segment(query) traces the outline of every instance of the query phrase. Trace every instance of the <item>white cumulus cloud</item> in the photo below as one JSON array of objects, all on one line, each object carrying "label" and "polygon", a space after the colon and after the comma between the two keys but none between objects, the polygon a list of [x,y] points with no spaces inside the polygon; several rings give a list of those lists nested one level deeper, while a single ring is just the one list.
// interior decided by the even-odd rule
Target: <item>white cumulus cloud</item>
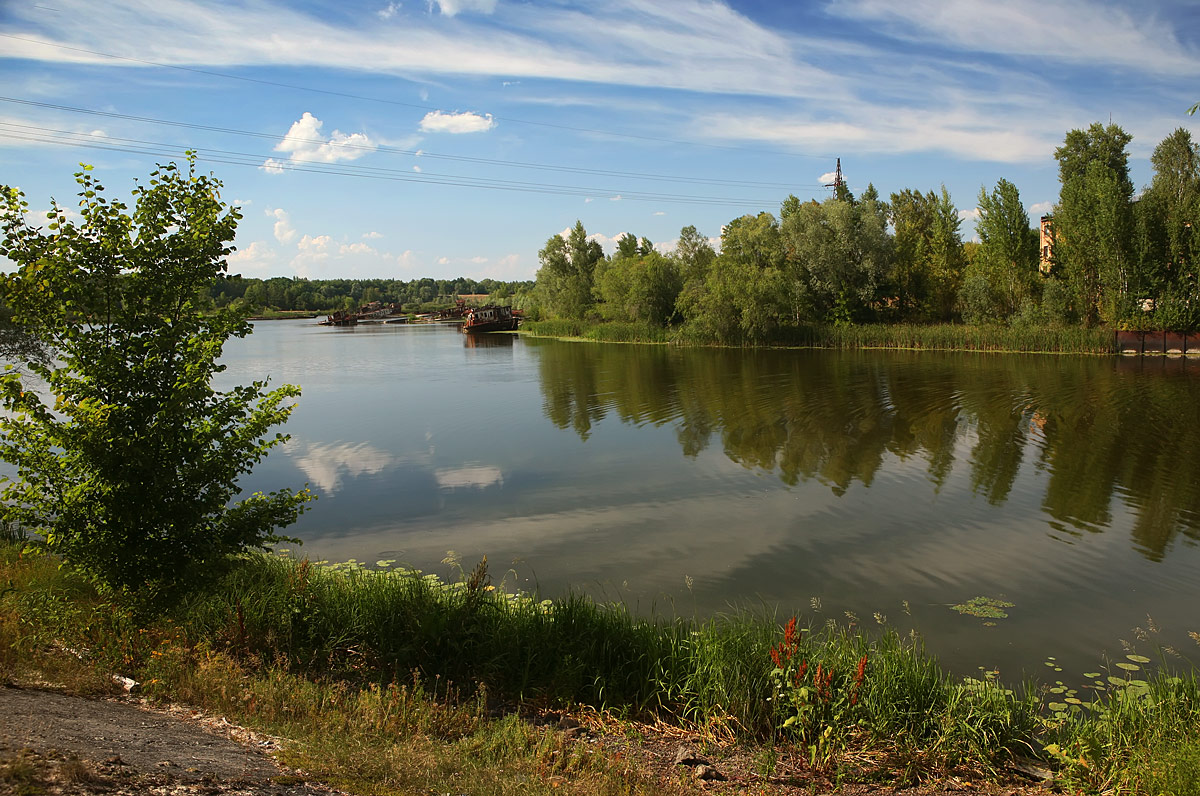
[{"label": "white cumulus cloud", "polygon": [[378,239],[383,237],[383,235],[377,231],[372,231],[361,235],[365,239]]},{"label": "white cumulus cloud", "polygon": [[[332,163],[357,159],[374,150],[375,146],[364,133],[345,134],[335,129],[327,139],[321,132],[323,122],[308,112],[304,112],[301,118],[294,123],[282,140],[274,147],[275,151],[288,153],[293,161]],[[268,165],[274,162],[269,160],[261,167],[269,171]]]},{"label": "white cumulus cloud", "polygon": [[448,113],[439,110],[428,113],[422,120],[420,124],[420,129],[425,132],[442,132],[454,134],[459,134],[483,132],[491,129],[496,125],[491,114],[480,115],[472,112]]},{"label": "white cumulus cloud", "polygon": [[249,246],[239,249],[228,255],[227,260],[228,268],[231,273],[239,273],[245,275],[257,275],[268,276],[273,274],[277,258],[276,252],[265,241],[254,241]]},{"label": "white cumulus cloud", "polygon": [[376,12],[378,17],[383,20],[388,20],[395,16],[401,7],[401,4],[396,2],[389,2],[385,8],[381,9]]},{"label": "white cumulus cloud", "polygon": [[1032,204],[1029,208],[1030,215],[1036,217],[1049,213],[1053,210],[1054,203],[1049,201]]},{"label": "white cumulus cloud", "polygon": [[823,174],[817,178],[818,182],[825,184],[832,183],[836,178],[836,172],[828,172]]},{"label": "white cumulus cloud", "polygon": [[283,244],[287,244],[296,238],[297,232],[292,226],[290,220],[290,215],[284,210],[280,208],[268,208],[264,211],[266,215],[275,219],[273,230],[274,236],[279,243]]},{"label": "white cumulus cloud", "polygon": [[980,209],[977,207],[975,208],[959,210],[957,215],[960,220],[968,221],[967,220],[973,221],[978,219],[981,213]]}]

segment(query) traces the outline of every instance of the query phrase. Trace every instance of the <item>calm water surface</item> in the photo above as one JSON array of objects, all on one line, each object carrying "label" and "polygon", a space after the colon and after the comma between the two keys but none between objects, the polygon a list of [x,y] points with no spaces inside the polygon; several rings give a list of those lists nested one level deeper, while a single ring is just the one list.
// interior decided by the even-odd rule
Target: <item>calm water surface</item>
[{"label": "calm water surface", "polygon": [[[659,612],[701,616],[745,606],[822,621],[852,613],[860,624],[917,628],[941,660],[962,673],[997,666],[1005,677],[1046,673],[1043,661],[1053,655],[1070,674],[1124,658],[1127,645],[1155,658],[1155,643],[1200,661],[1200,646],[1188,636],[1200,623],[1200,362],[1156,359],[881,352],[674,350],[666,347],[568,343],[497,335],[475,340],[446,327],[377,326],[340,329],[292,321],[259,323],[250,338],[228,344],[226,384],[262,377],[303,386],[303,395],[287,429],[293,436],[244,482],[251,491],[308,484],[321,498],[292,530],[313,559],[393,559],[445,575],[446,551],[456,551],[468,568],[486,553],[494,576],[554,596],[573,588]],[[1014,603],[993,626],[949,608],[979,595]]]}]

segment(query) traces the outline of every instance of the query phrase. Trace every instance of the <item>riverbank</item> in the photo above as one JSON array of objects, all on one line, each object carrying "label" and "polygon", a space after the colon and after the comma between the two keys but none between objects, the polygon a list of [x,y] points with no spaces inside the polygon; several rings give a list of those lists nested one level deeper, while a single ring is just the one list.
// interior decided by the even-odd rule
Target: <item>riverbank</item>
[{"label": "riverbank", "polygon": [[684,738],[723,776],[722,761],[736,759],[741,785],[769,794],[796,782],[818,788],[841,782],[907,783],[943,779],[1002,782],[1045,769],[1064,787],[1136,793],[1186,793],[1200,781],[1200,688],[1195,673],[1138,675],[1117,664],[1089,690],[951,677],[922,649],[919,639],[882,628],[871,634],[841,626],[782,629],[772,618],[741,615],[702,620],[647,619],[576,596],[544,602],[492,582],[483,564],[451,584],[424,573],[347,566],[327,567],[280,557],[249,556],[214,592],[193,597],[169,615],[141,618],[102,598],[47,559],[7,544],[0,552],[0,581],[10,585],[0,597],[0,673],[11,683],[40,679],[89,693],[110,690],[112,672],[134,678],[150,699],[191,704],[293,741],[283,760],[348,790],[459,792],[466,781],[473,792],[684,793],[696,788],[695,767],[658,769],[635,749],[644,740],[675,746]]},{"label": "riverbank", "polygon": [[[1111,329],[1074,327],[990,326],[967,326],[955,324],[862,324],[864,325],[791,327],[780,329],[757,345],[765,347],[789,347],[839,349],[884,349],[1026,353],[1118,354],[1117,336]],[[703,338],[676,328],[656,327],[634,323],[577,321],[557,319],[528,322],[521,328],[531,335],[608,342],[668,343],[691,345],[718,345],[719,341]]]}]

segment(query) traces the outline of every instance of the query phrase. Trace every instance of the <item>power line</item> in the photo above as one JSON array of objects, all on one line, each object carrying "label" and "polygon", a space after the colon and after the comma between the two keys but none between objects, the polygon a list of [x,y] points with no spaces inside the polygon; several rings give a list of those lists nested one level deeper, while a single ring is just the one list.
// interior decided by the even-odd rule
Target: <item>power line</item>
[{"label": "power line", "polygon": [[[683,195],[583,186],[534,183],[435,173],[411,172],[374,166],[347,164],[333,165],[318,161],[293,158],[286,161],[273,161],[272,166],[282,170],[374,179],[475,188],[585,197],[615,194],[625,200],[650,202],[753,207],[760,208],[778,201],[728,197]],[[263,168],[263,154],[239,152],[117,137],[96,138],[84,133],[30,125],[0,123],[0,136],[9,139],[168,158],[178,156],[190,149],[206,162]]]},{"label": "power line", "polygon": [[[423,150],[411,150],[385,145],[342,143],[339,148],[382,152],[386,153],[515,168],[524,168],[625,178],[755,188],[772,188],[821,187],[816,184],[780,183],[734,180],[596,169],[519,161],[511,161],[434,153]],[[281,139],[278,135],[217,126],[125,114],[17,98],[0,96],[0,101],[41,108],[80,114],[240,136],[274,140]],[[325,139],[287,138],[298,143],[329,144]]]},{"label": "power line", "polygon": [[[134,63],[274,87],[308,92],[429,111],[439,111],[436,107],[401,101],[280,82],[142,59],[8,34],[0,34],[0,38],[8,39]],[[688,141],[566,125],[493,115],[494,119],[509,123],[638,140],[732,151],[753,152],[780,156],[822,160],[829,159],[824,155],[809,155],[780,151]]]}]

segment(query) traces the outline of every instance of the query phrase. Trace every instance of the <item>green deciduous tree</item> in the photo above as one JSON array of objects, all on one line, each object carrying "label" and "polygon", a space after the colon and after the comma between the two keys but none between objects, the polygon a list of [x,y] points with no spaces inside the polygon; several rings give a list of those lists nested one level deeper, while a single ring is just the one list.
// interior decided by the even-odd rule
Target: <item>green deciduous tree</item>
[{"label": "green deciduous tree", "polygon": [[595,268],[605,257],[599,243],[589,239],[582,222],[577,220],[576,224],[565,239],[560,235],[552,236],[539,254],[540,267],[537,276],[537,287],[543,307],[548,314],[568,318],[582,318],[594,304],[593,291]]},{"label": "green deciduous tree", "polygon": [[[723,230],[720,254],[708,266],[702,289],[682,303],[688,326],[702,337],[726,344],[766,342],[787,315],[786,285],[782,273],[783,255],[779,224],[771,213],[762,213],[735,218]],[[694,248],[701,259],[708,257],[701,245]]]},{"label": "green deciduous tree", "polygon": [[864,315],[876,297],[878,289],[890,275],[893,253],[892,240],[886,230],[886,216],[872,198],[854,203],[832,198],[820,204],[813,202],[799,204],[787,212],[782,224],[782,236],[786,253],[786,273],[793,314],[797,321],[810,320],[839,323],[851,322]]},{"label": "green deciduous tree", "polygon": [[256,494],[237,500],[237,480],[286,437],[268,432],[287,419],[299,389],[288,385],[267,393],[265,381],[218,392],[212,385],[224,342],[252,331],[244,317],[229,310],[212,310],[207,291],[224,272],[239,214],[219,200],[219,181],[196,173],[191,159],[187,170],[162,165],[134,190],[134,207],[108,199],[86,168],[76,176],[81,188],[78,223],[53,202],[45,232],[26,223],[27,202],[16,188],[2,188],[3,254],[18,267],[2,281],[3,298],[21,329],[56,352],[54,363],[25,362],[42,383],[37,384],[9,369],[0,379],[0,398],[7,413],[0,420],[0,457],[17,467],[18,477],[3,482],[3,517],[43,536],[48,548],[104,586],[145,600],[169,598],[221,571],[233,554],[280,540],[275,531],[293,522],[311,497],[307,490]]},{"label": "green deciduous tree", "polygon": [[666,325],[674,315],[677,298],[683,284],[678,263],[654,250],[648,239],[642,238],[644,245],[621,245],[628,241],[637,241],[632,235],[626,234],[618,243],[617,251],[610,260],[603,261],[596,267],[595,278],[596,292],[603,304],[602,311],[608,318],[645,323],[656,326]]},{"label": "green deciduous tree", "polygon": [[940,195],[931,191],[924,194],[910,189],[890,195],[889,214],[894,232],[894,263],[891,280],[895,295],[895,314],[901,317],[917,317],[925,319],[948,320],[952,314],[965,262],[959,230],[961,222],[947,190],[942,186]]},{"label": "green deciduous tree", "polygon": [[1054,154],[1059,163],[1061,187],[1060,199],[1054,213],[1055,243],[1053,253],[1054,263],[1071,285],[1080,319],[1089,323],[1101,320],[1116,323],[1131,310],[1130,288],[1133,264],[1134,219],[1130,202],[1133,190],[1128,171],[1127,145],[1133,138],[1118,126],[1094,123],[1086,130],[1071,130]]},{"label": "green deciduous tree", "polygon": [[[979,217],[976,224],[980,245],[968,278],[972,283],[972,292],[967,295],[977,302],[963,310],[976,321],[987,319],[998,320],[1007,318],[1016,312],[1024,302],[1032,300],[1037,289],[1039,235],[1030,225],[1028,214],[1023,207],[1017,187],[1002,177],[990,194],[982,187],[979,196]],[[977,300],[982,291],[978,283],[986,280],[990,307],[983,306]]]}]

